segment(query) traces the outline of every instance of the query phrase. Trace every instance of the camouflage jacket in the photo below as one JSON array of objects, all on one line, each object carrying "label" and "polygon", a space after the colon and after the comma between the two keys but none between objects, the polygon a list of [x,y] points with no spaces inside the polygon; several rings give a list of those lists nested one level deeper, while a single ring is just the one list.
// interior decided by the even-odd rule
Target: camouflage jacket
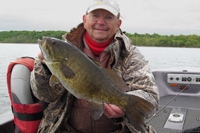
[{"label": "camouflage jacket", "polygon": [[[140,97],[141,97],[154,105],[155,109],[154,111],[158,109],[159,99],[158,94],[158,90],[148,64],[148,62],[140,52],[137,47],[131,44],[131,41],[120,29],[116,34],[114,38],[114,43],[111,45],[109,47],[111,53],[112,63],[112,68],[125,82],[131,91],[127,92]],[[51,73],[46,67],[46,66],[41,63],[39,59],[36,59],[34,69],[31,74],[31,87],[34,95],[40,100],[49,103],[48,107],[44,111],[44,116],[39,127],[38,132],[62,132],[61,129],[63,123],[65,119],[69,118],[71,106],[73,100],[73,96],[60,84],[53,87],[49,86],[49,80]],[[80,50],[83,50],[84,45],[83,44],[83,37],[85,30],[82,23],[76,28],[73,29],[68,33],[62,36],[69,43],[77,45]],[[122,133],[128,132],[130,131],[134,133],[141,133],[135,129],[128,121],[128,120],[125,116],[122,121],[118,121],[117,119],[113,119],[113,122],[117,124],[122,124]],[[146,126],[145,133],[155,133],[154,129],[150,126]],[[69,127],[66,132],[73,132]]]}]

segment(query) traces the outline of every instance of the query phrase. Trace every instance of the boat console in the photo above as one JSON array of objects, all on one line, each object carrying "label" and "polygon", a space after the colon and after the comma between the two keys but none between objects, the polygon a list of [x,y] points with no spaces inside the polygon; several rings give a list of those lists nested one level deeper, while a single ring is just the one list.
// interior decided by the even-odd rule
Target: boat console
[{"label": "boat console", "polygon": [[160,133],[175,133],[180,132],[187,129],[194,128],[200,126],[200,69],[194,68],[166,68],[168,69],[154,70],[153,72],[159,91],[160,101],[160,105],[159,109],[155,114],[154,118],[150,119],[149,120],[148,125],[152,125],[157,132]]}]

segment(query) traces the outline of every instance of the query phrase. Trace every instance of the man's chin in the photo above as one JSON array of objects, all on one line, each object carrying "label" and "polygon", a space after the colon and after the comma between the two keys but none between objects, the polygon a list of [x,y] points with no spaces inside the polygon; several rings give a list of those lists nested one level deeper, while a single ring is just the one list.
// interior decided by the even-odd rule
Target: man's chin
[{"label": "man's chin", "polygon": [[94,35],[95,39],[102,40],[106,39],[108,37],[104,35],[100,36],[102,35],[97,35],[99,36],[95,36]]}]

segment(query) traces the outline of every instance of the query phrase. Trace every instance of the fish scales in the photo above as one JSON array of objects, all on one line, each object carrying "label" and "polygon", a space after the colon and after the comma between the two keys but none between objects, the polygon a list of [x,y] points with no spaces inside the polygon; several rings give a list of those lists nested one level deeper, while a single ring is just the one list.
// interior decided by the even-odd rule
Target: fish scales
[{"label": "fish scales", "polygon": [[123,80],[114,72],[112,70],[108,70],[100,67],[99,62],[95,61],[91,59],[81,51],[77,48],[68,43],[58,39],[49,37],[43,37],[43,40],[38,40],[40,48],[44,57],[44,60],[47,66],[52,73],[50,80],[50,85],[54,85],[60,83],[72,94],[78,98],[87,100],[92,113],[92,115],[95,120],[101,117],[105,110],[104,103],[110,103],[118,106],[124,111],[130,122],[137,130],[143,130],[144,116],[148,115],[154,108],[152,104],[139,97],[125,93],[119,90],[124,87],[127,87]]}]

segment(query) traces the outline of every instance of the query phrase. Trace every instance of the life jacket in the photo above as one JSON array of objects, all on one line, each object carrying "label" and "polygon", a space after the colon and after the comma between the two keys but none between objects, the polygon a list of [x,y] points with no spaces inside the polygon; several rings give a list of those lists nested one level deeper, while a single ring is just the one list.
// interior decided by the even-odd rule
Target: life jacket
[{"label": "life jacket", "polygon": [[[23,89],[23,84],[30,84],[25,81],[24,80],[24,79],[28,81],[30,80],[30,77],[26,78],[24,77],[15,78],[17,77],[18,76],[14,75],[15,77],[13,78],[12,79],[12,74],[14,70],[19,72],[22,77],[24,72],[25,73],[25,71],[21,69],[20,71],[15,69],[14,67],[18,65],[20,66],[18,67],[25,66],[29,70],[31,70],[26,72],[27,73],[30,75],[30,73],[33,69],[34,65],[34,59],[29,57],[22,57],[13,62],[10,63],[8,67],[7,76],[7,82],[8,90],[11,102],[12,111],[14,116],[15,132],[16,133],[33,133],[37,132],[38,127],[40,123],[43,113],[42,104],[35,100],[34,99],[32,103],[27,103],[25,104],[23,103],[18,99],[23,98],[19,96],[33,97],[33,100],[35,97],[31,94],[33,93],[26,94],[26,90],[32,92],[30,88],[30,86],[26,88],[24,88]],[[13,81],[14,83],[17,78],[16,84],[17,85],[13,86],[11,84]],[[24,102],[27,102],[26,98],[25,100],[24,98]],[[17,92],[16,94],[14,93]],[[19,83],[18,81],[19,79]]]}]

